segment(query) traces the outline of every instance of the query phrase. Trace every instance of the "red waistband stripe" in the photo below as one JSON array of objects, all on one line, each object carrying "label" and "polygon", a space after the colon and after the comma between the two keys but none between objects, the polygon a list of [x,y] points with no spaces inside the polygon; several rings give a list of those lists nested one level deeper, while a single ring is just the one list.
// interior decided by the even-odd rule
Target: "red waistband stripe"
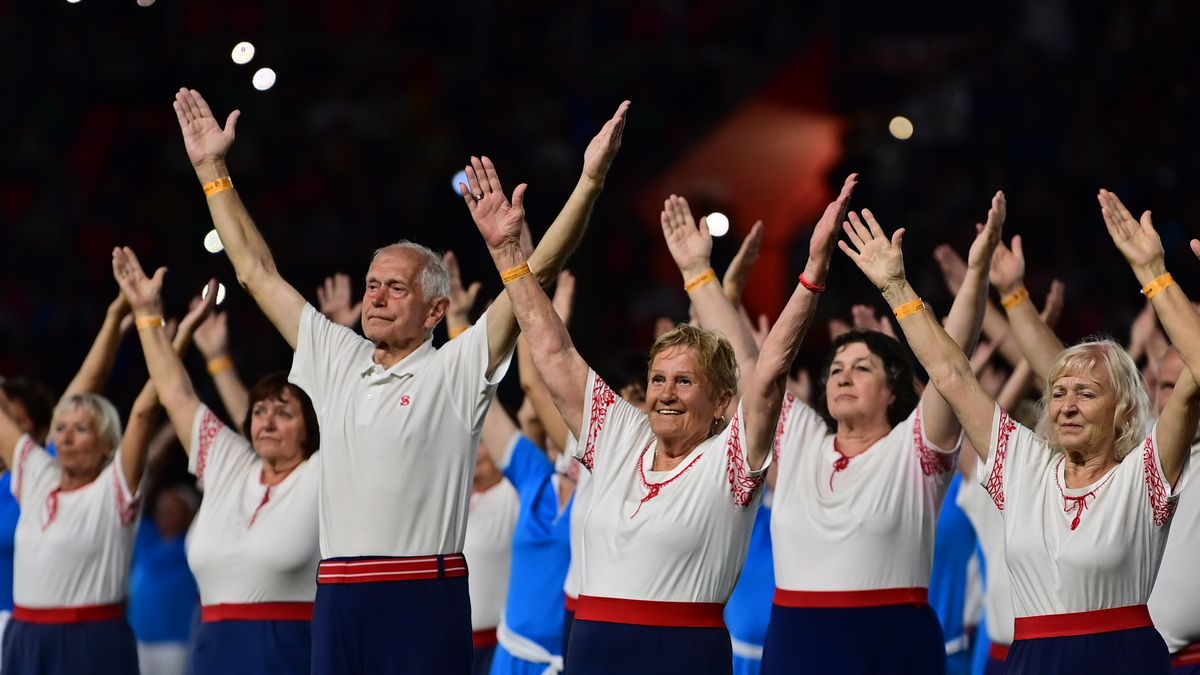
[{"label": "red waistband stripe", "polygon": [[578,597],[567,595],[565,597],[565,607],[566,611],[573,612],[577,612],[578,604]]},{"label": "red waistband stripe", "polygon": [[1200,665],[1200,642],[1196,642],[1188,645],[1181,650],[1172,655],[1172,665],[1176,667]]},{"label": "red waistband stripe", "polygon": [[109,620],[124,617],[125,609],[123,602],[114,604],[53,608],[30,608],[17,605],[13,610],[12,618],[26,623],[41,624],[75,624]]},{"label": "red waistband stripe", "polygon": [[612,623],[666,627],[724,627],[723,612],[725,606],[721,603],[702,603],[638,600],[580,595],[577,600],[576,619]]},{"label": "red waistband stripe", "polygon": [[989,657],[993,660],[1003,662],[1007,661],[1008,656],[1010,649],[1010,645],[1006,645],[992,642],[990,646],[989,651]]},{"label": "red waistband stripe", "polygon": [[924,588],[899,588],[847,591],[797,591],[777,588],[774,597],[774,604],[784,607],[799,608],[854,608],[916,604],[923,605],[928,603],[928,590]]},{"label": "red waistband stripe", "polygon": [[346,560],[324,560],[319,565],[317,579],[318,584],[350,584],[433,579],[457,577],[465,577],[469,574],[465,557],[461,554],[413,557],[377,558],[366,558]]},{"label": "red waistband stripe", "polygon": [[1015,618],[1015,640],[1023,640],[1096,634],[1101,633],[1153,626],[1146,604],[1091,611]]},{"label": "red waistband stripe", "polygon": [[207,605],[202,606],[202,621],[206,623],[225,621],[312,621],[314,602],[265,602],[238,604],[231,603]]},{"label": "red waistband stripe", "polygon": [[493,647],[499,644],[496,629],[491,629],[486,629],[473,631],[473,648],[479,648]]}]

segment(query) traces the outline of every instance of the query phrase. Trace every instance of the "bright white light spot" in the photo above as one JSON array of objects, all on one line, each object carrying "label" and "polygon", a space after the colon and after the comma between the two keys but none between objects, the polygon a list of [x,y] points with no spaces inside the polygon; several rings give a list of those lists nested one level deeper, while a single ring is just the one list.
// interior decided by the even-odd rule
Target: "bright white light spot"
[{"label": "bright white light spot", "polygon": [[252,82],[254,88],[261,91],[265,91],[271,88],[276,83],[276,72],[269,68],[261,68],[253,75]]},{"label": "bright white light spot", "polygon": [[81,1],[79,0],[66,0],[71,4],[77,4]]},{"label": "bright white light spot", "polygon": [[707,216],[707,224],[711,235],[715,237],[723,236],[729,232],[729,220],[727,216],[719,212],[713,212]]},{"label": "bright white light spot", "polygon": [[231,56],[234,63],[239,65],[248,63],[254,56],[255,52],[255,48],[252,43],[243,41],[238,43],[233,49]]},{"label": "bright white light spot", "polygon": [[[220,305],[225,299],[226,291],[224,285],[219,283],[217,289],[217,294],[216,305]],[[208,285],[206,284],[202,290],[202,299],[207,299],[208,291]]]},{"label": "bright white light spot", "polygon": [[460,183],[469,186],[468,178],[465,169],[458,171],[452,178],[452,188],[455,194],[461,197],[462,195],[459,186]]},{"label": "bright white light spot", "polygon": [[914,125],[909,119],[903,116],[896,116],[891,119],[888,126],[889,131],[897,140],[907,140],[914,134]]},{"label": "bright white light spot", "polygon": [[204,238],[204,248],[209,252],[214,254],[223,251],[223,243],[221,240],[217,231],[214,229],[208,232]]},{"label": "bright white light spot", "polygon": [[154,4],[155,0],[137,0],[137,3],[139,6],[146,7],[150,6]]}]

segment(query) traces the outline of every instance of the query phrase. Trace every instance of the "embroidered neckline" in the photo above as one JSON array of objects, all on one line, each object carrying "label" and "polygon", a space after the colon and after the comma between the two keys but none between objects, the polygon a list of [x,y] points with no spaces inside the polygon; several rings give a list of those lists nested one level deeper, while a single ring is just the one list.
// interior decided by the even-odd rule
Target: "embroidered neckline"
[{"label": "embroidered neckline", "polygon": [[1076,530],[1080,524],[1082,515],[1088,507],[1088,498],[1098,499],[1098,492],[1111,481],[1115,475],[1117,466],[1110,469],[1106,476],[1096,483],[1093,483],[1094,487],[1085,493],[1078,495],[1068,495],[1066,491],[1083,488],[1064,488],[1065,478],[1065,468],[1063,480],[1059,478],[1060,468],[1063,468],[1065,457],[1060,458],[1054,470],[1054,476],[1056,485],[1064,502],[1064,512],[1070,512],[1073,506],[1076,510],[1071,523],[1071,531]]},{"label": "embroidered neckline", "polygon": [[636,510],[630,517],[631,519],[639,513],[643,504],[658,496],[662,489],[688,472],[693,465],[699,460],[703,453],[697,451],[694,457],[673,476],[661,482],[651,482],[647,480],[644,468],[644,459],[655,439],[650,439],[639,455],[637,473],[643,488],[647,489],[647,494],[639,502]]}]

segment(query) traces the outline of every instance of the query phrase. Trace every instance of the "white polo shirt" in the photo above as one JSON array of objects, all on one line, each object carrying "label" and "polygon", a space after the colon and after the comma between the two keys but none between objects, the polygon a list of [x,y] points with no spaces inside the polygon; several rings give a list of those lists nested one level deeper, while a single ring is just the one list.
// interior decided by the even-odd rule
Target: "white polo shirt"
[{"label": "white polo shirt", "polygon": [[847,460],[835,449],[835,436],[818,413],[788,393],[775,439],[779,465],[773,501],[771,526],[777,588],[794,591],[851,591],[927,588],[931,573],[938,514],[956,467],[958,449],[940,450],[926,436],[921,421],[922,405],[866,451]]},{"label": "white polo shirt", "polygon": [[435,350],[430,340],[387,370],[373,361],[374,345],[348,328],[330,322],[310,305],[306,305],[301,316],[298,341],[289,379],[311,396],[321,427],[320,548],[323,558],[365,556],[416,556],[460,553],[464,544],[471,482],[482,423],[496,386],[508,368],[511,352],[488,379],[487,313],[457,338]]},{"label": "white polo shirt", "polygon": [[[1200,562],[1200,494],[1193,488],[1189,493],[1180,497],[1156,580],[1148,604],[1155,626],[1162,635],[1171,653],[1176,652],[1193,643],[1200,642],[1200,574],[1197,567]],[[1200,442],[1192,446],[1190,459],[1187,467],[1188,481],[1195,481],[1200,474]]]},{"label": "white polo shirt", "polygon": [[463,552],[470,572],[468,582],[473,630],[493,629],[498,626],[505,606],[511,569],[513,535],[520,508],[518,492],[506,478],[502,479],[489,489],[471,494],[469,506],[470,517],[468,521]]},{"label": "white polo shirt", "polygon": [[[1003,517],[982,485],[973,480],[964,480],[958,492],[957,503],[966,514],[976,532],[985,556],[987,573],[984,605],[989,639],[995,644],[1010,645],[1014,638],[1014,618],[1011,587],[1005,555]],[[980,462],[977,470],[982,472],[983,466]]]},{"label": "white polo shirt", "polygon": [[198,477],[205,496],[187,537],[187,559],[199,588],[202,605],[278,602],[311,602],[315,600],[317,566],[319,561],[317,504],[321,452],[301,463],[278,484],[270,486],[262,484],[263,463],[248,440],[222,423],[207,405],[199,405],[194,419],[189,471]]},{"label": "white polo shirt", "polygon": [[1162,556],[1180,485],[1173,492],[1162,471],[1156,446],[1156,429],[1115,467],[1089,487],[1068,488],[1064,477],[1065,455],[1053,451],[1043,437],[1018,423],[996,405],[992,425],[989,456],[982,483],[1004,515],[1006,556],[1011,580],[1015,617],[1025,617],[1080,612],[1146,604],[1149,597]]},{"label": "white polo shirt", "polygon": [[646,413],[619,397],[593,370],[589,372],[579,444],[574,454],[592,473],[592,490],[584,518],[582,544],[582,595],[609,598],[700,603],[726,603],[733,589],[744,562],[769,460],[757,472],[748,470],[741,407],[724,431],[702,442],[671,471],[651,471],[657,442]]},{"label": "white polo shirt", "polygon": [[140,495],[131,492],[120,469],[121,448],[93,482],[67,492],[60,488],[62,473],[57,461],[27,435],[22,435],[16,445],[13,457],[11,491],[22,507],[15,536],[14,576],[14,603],[29,608],[57,608],[115,604],[126,600],[132,552],[140,510]]}]

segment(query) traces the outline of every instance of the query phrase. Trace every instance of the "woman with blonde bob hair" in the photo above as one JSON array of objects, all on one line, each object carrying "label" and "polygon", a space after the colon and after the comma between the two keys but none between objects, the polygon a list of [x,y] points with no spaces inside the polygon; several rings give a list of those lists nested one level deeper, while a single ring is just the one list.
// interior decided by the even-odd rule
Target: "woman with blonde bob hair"
[{"label": "woman with blonde bob hair", "polygon": [[[893,309],[909,343],[937,389],[951,406],[983,462],[981,481],[1004,518],[1005,558],[1011,580],[1015,620],[1014,639],[1006,664],[1007,674],[1113,675],[1129,673],[1166,675],[1172,667],[1165,643],[1154,628],[1146,605],[1161,561],[1199,411],[1197,383],[1187,369],[1176,383],[1175,394],[1147,435],[1145,423],[1149,405],[1130,355],[1110,340],[1090,341],[1063,351],[1049,370],[1037,433],[1015,422],[980,385],[963,353],[927,310],[906,279],[901,248],[903,228],[888,238],[875,218],[864,210],[865,222],[853,213],[844,227],[850,241],[838,244],[880,290]],[[1112,237],[1132,267],[1167,332],[1191,366],[1200,368],[1200,317],[1165,269],[1162,246],[1146,214],[1139,225],[1112,194],[1101,191],[1102,211]],[[1004,304],[1011,315],[1031,312],[1027,291],[1006,289]]]}]

